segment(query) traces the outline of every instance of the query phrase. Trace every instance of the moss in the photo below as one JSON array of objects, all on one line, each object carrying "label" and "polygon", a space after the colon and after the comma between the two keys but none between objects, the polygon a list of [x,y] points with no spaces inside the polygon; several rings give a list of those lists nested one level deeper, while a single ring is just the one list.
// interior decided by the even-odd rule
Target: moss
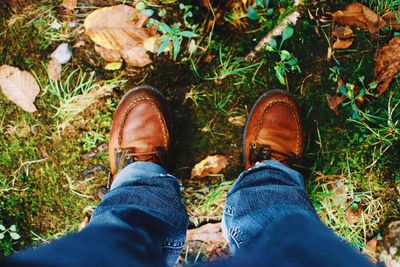
[{"label": "moss", "polygon": [[[88,160],[83,160],[79,157],[84,153],[85,133],[94,131],[107,139],[113,112],[118,102],[118,96],[103,99],[81,115],[62,133],[57,132],[54,106],[58,105],[58,99],[48,92],[39,96],[35,103],[39,112],[28,115],[0,94],[0,151],[0,223],[7,225],[16,224],[22,239],[15,242],[10,240],[0,240],[0,248],[5,256],[13,249],[20,249],[35,242],[35,234],[44,239],[54,238],[76,229],[83,217],[82,208],[98,204],[97,190],[107,182],[107,171],[99,172],[89,181],[79,176],[82,171],[99,164],[108,167],[108,157],[105,151]],[[234,180],[242,170],[241,153],[242,128],[227,122],[230,116],[247,115],[256,99],[269,89],[284,88],[276,79],[273,68],[278,57],[267,52],[261,52],[256,63],[263,63],[259,69],[213,81],[204,80],[194,74],[190,60],[174,62],[161,55],[155,60],[154,64],[143,69],[138,73],[130,68],[117,72],[107,72],[99,67],[103,63],[91,48],[84,48],[75,50],[70,69],[81,67],[86,71],[96,71],[98,79],[122,76],[130,79],[127,86],[119,89],[119,95],[140,83],[150,84],[160,89],[166,96],[170,104],[174,123],[172,159],[175,165],[170,169],[189,187],[208,187],[220,182],[212,179],[197,183],[189,179],[192,166],[207,155],[222,154],[229,156],[229,166],[224,172],[225,180]],[[373,187],[373,196],[380,195],[385,201],[383,218],[399,209],[392,191],[390,182],[399,183],[398,158],[400,149],[398,141],[382,156],[373,168],[367,169],[371,162],[371,156],[377,156],[378,151],[367,141],[368,133],[348,121],[352,111],[350,106],[341,108],[341,116],[336,116],[327,106],[325,93],[335,94],[337,85],[329,79],[330,68],[338,63],[326,61],[327,44],[324,37],[315,34],[315,25],[305,18],[294,27],[294,36],[284,43],[284,49],[292,52],[298,58],[302,73],[288,75],[289,89],[299,101],[303,112],[307,131],[305,159],[298,168],[308,180],[308,187],[315,206],[319,205],[320,188],[314,178],[319,175],[339,175],[347,172],[349,167],[356,182],[355,190],[360,192],[367,189],[367,183]],[[25,22],[18,23],[11,29],[7,29],[6,20],[10,17],[9,10],[0,9],[1,32],[6,29],[0,49],[0,63],[13,65],[25,70],[34,70],[43,86],[49,83],[42,62],[47,62],[47,57],[57,44],[45,42],[43,38],[43,25],[39,23],[27,26]],[[239,32],[225,23],[217,24],[206,54],[192,55],[201,77],[211,76],[220,63],[218,58],[221,51],[224,58],[230,55],[235,59],[245,56],[267,32],[280,22],[293,9],[289,7],[282,12],[277,11],[264,23],[251,25],[252,33]],[[366,81],[372,81],[375,45],[366,34],[357,31],[357,39],[354,45],[355,50],[365,52],[347,56],[336,52],[341,71],[348,76],[348,82],[359,84],[359,77],[364,76]],[[370,114],[377,114],[386,106],[389,98],[387,94],[378,98],[372,98],[365,108]],[[194,88],[206,95],[196,103],[184,97]],[[396,92],[395,98],[400,99],[398,84],[391,89]],[[216,57],[210,62],[203,62],[207,55]],[[335,5],[345,5],[349,1],[339,1]],[[206,16],[199,12],[199,20]]]}]

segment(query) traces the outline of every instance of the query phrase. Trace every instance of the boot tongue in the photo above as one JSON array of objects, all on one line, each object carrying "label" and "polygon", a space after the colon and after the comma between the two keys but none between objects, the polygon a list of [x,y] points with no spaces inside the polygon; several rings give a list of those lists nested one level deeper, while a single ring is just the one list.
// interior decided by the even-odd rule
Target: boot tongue
[{"label": "boot tongue", "polygon": [[268,160],[275,160],[287,165],[296,157],[290,153],[286,152],[286,151],[283,147],[278,144],[273,142],[269,142],[268,144],[256,144],[252,145],[251,150],[250,148],[251,158],[254,164],[261,161]]},{"label": "boot tongue", "polygon": [[119,148],[115,149],[115,165],[118,172],[128,165],[134,162],[139,161],[147,161],[157,163],[159,163],[159,158],[160,152],[156,150],[152,151],[151,151],[144,149],[138,149],[130,147],[128,148]]},{"label": "boot tongue", "polygon": [[132,158],[133,161],[154,161],[156,157],[159,153],[159,151],[155,150],[151,150],[140,148],[126,148],[124,149],[128,150],[127,155],[128,157]]}]

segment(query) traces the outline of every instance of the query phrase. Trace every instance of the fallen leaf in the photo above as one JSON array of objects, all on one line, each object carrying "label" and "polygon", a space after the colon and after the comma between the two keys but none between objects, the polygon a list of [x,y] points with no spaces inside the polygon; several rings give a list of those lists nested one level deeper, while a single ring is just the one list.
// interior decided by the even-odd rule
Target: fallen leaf
[{"label": "fallen leaf", "polygon": [[125,61],[128,65],[138,67],[142,67],[146,65],[151,63],[152,61],[147,53],[146,49],[142,47],[132,47],[134,48],[126,49],[122,50],[122,56]]},{"label": "fallen leaf", "polygon": [[17,68],[7,65],[2,65],[0,68],[0,86],[5,96],[24,110],[28,112],[33,112],[37,111],[36,107],[33,104],[37,95],[39,94],[40,90],[39,86],[33,75],[26,71],[22,71]]},{"label": "fallen leaf", "polygon": [[332,48],[336,50],[345,49],[349,48],[353,43],[354,39],[352,38],[348,39],[337,39],[333,45]]},{"label": "fallen leaf", "polygon": [[207,54],[203,60],[204,63],[210,63],[215,57],[215,55],[209,54]]},{"label": "fallen leaf", "polygon": [[61,77],[62,67],[60,63],[56,59],[52,59],[48,62],[47,67],[47,73],[50,79],[54,81],[59,81]]},{"label": "fallen leaf", "polygon": [[88,225],[90,221],[89,217],[85,217],[80,224],[78,228],[78,232],[80,232]]},{"label": "fallen leaf", "polygon": [[[132,7],[124,5],[117,5],[115,6],[102,8],[93,12],[86,18],[84,23],[85,29],[85,33],[98,45],[103,49],[96,48],[100,55],[108,61],[116,61],[117,52],[113,52],[113,60],[109,60],[104,57],[111,57],[110,51],[118,51],[127,63],[127,65],[141,67],[153,62],[145,51],[158,52],[159,35],[157,33],[156,27],[144,27],[148,17],[138,10]],[[108,51],[103,50],[108,49]]]},{"label": "fallen leaf", "polygon": [[390,85],[392,81],[396,76],[400,70],[400,37],[394,37],[389,43],[389,44],[385,46],[378,50],[376,55],[375,62],[375,71],[374,69],[375,76],[375,80],[379,82],[377,89],[379,94],[383,94],[387,90]]},{"label": "fallen leaf", "polygon": [[368,241],[362,251],[362,255],[363,253],[371,263],[376,264],[377,264],[377,258],[376,260],[377,254],[377,240],[376,238],[372,238],[372,239]]},{"label": "fallen leaf", "polygon": [[350,207],[346,210],[345,215],[345,219],[347,223],[351,225],[355,225],[359,220],[360,217],[362,213],[362,209],[360,208],[357,209],[359,210],[355,210],[351,207]]},{"label": "fallen leaf", "polygon": [[113,62],[106,64],[104,67],[105,71],[106,70],[114,71],[120,69],[122,66],[122,62]]},{"label": "fallen leaf", "polygon": [[86,45],[84,41],[80,40],[81,41],[77,41],[72,47],[74,48],[78,48]]},{"label": "fallen leaf", "polygon": [[221,228],[221,223],[209,223],[197,228],[188,230],[187,233],[186,238],[187,242],[196,241],[201,241],[207,243],[226,243],[226,241],[223,235]]},{"label": "fallen leaf", "polygon": [[342,95],[338,96],[339,95],[334,95],[332,96],[328,94],[325,94],[325,96],[327,100],[329,108],[333,111],[334,111],[337,116],[339,116],[339,108],[341,104],[345,101],[346,101],[347,97]]},{"label": "fallen leaf", "polygon": [[376,35],[379,31],[388,24],[377,14],[367,7],[359,3],[354,2],[350,4],[343,10],[337,11],[334,13],[332,15],[334,22],[342,25],[349,26],[355,26],[359,29],[369,31],[372,35]]},{"label": "fallen leaf", "polygon": [[371,252],[376,253],[377,249],[377,239],[375,238],[373,238],[366,243],[366,247],[368,247],[369,248]]},{"label": "fallen leaf", "polygon": [[72,49],[68,43],[61,43],[51,55],[51,58],[53,58],[57,60],[60,64],[65,64],[69,62],[72,56]]},{"label": "fallen leaf", "polygon": [[200,162],[195,165],[192,170],[191,174],[191,178],[200,178],[208,176],[210,174],[216,174],[221,172],[227,165],[228,161],[226,157],[221,155],[216,155],[212,156],[208,156]]},{"label": "fallen leaf", "polygon": [[73,11],[76,8],[78,0],[63,0],[62,4],[60,5],[62,6],[69,10]]},{"label": "fallen leaf", "polygon": [[353,32],[349,26],[342,27],[336,26],[332,32],[332,35],[340,39],[345,39],[354,37],[354,36]]},{"label": "fallen leaf", "polygon": [[159,38],[155,37],[151,37],[144,40],[144,42],[143,47],[148,51],[153,53],[157,53],[159,48]]},{"label": "fallen leaf", "polygon": [[122,56],[120,51],[118,50],[113,50],[102,47],[98,45],[95,45],[94,47],[96,52],[106,61],[109,62],[116,62],[122,60]]},{"label": "fallen leaf", "polygon": [[397,31],[398,30],[400,30],[400,23],[397,17],[400,17],[400,11],[397,11],[397,14],[393,13],[393,11],[391,11],[389,12],[383,16],[382,17],[389,26],[393,29]]},{"label": "fallen leaf", "polygon": [[241,116],[236,116],[232,117],[232,116],[228,118],[228,122],[234,125],[239,126],[244,126],[245,124],[246,119],[243,115]]},{"label": "fallen leaf", "polygon": [[85,32],[96,44],[108,49],[119,50],[131,48],[143,44],[144,40],[154,36],[154,32],[152,29],[144,27],[148,17],[135,8],[125,5],[117,5],[115,6],[102,8],[95,11],[88,15],[84,22]]}]

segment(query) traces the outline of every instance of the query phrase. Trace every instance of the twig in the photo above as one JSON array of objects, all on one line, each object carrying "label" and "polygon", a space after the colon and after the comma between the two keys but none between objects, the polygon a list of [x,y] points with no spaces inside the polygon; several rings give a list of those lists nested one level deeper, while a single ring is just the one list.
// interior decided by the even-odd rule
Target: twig
[{"label": "twig", "polygon": [[94,148],[90,151],[82,155],[81,154],[81,158],[85,160],[95,156],[99,153],[103,151],[108,149],[108,147],[107,143],[103,143],[98,146]]},{"label": "twig", "polygon": [[[279,25],[269,32],[266,36],[262,38],[253,51],[252,51],[244,58],[248,61],[252,61],[256,58],[257,54],[258,53],[264,49],[271,40],[272,38],[277,36],[281,36],[283,32],[287,27],[290,24],[295,25],[302,14],[298,11],[294,11],[294,12],[286,16],[279,24]],[[297,8],[303,1],[301,0],[295,0],[294,6]]]}]

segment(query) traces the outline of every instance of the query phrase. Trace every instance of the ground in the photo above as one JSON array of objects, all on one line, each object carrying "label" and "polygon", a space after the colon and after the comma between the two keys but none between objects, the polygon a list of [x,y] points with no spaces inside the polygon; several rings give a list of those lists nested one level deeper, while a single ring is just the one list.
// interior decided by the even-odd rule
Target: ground
[{"label": "ground", "polygon": [[[274,68],[280,57],[280,53],[263,50],[252,63],[243,59],[256,45],[258,41],[294,10],[293,1],[270,1],[272,15],[263,14],[259,20],[233,19],[231,7],[222,12],[222,19],[214,20],[213,13],[200,1],[182,1],[183,6],[179,7],[179,1],[144,1],[152,10],[166,10],[165,23],[179,22],[200,35],[196,39],[198,49],[190,54],[186,38],[176,61],[167,52],[153,57],[153,63],[142,68],[125,66],[115,71],[104,70],[105,62],[93,49],[93,43],[83,32],[82,23],[89,13],[98,8],[112,5],[114,1],[80,0],[74,12],[69,14],[57,1],[37,1],[0,3],[0,63],[33,72],[41,87],[41,92],[35,102],[38,112],[27,113],[0,94],[0,151],[0,223],[7,231],[19,233],[20,238],[6,234],[0,241],[1,256],[7,256],[17,250],[54,239],[76,230],[84,218],[99,202],[99,189],[107,185],[108,161],[107,150],[87,159],[80,156],[107,142],[113,113],[122,94],[134,86],[145,84],[153,85],[162,91],[170,103],[174,123],[173,144],[174,148],[172,173],[182,180],[182,192],[191,220],[191,228],[210,222],[218,222],[221,218],[225,192],[243,169],[241,158],[242,121],[246,116],[255,100],[270,89],[279,88],[290,91],[299,101],[306,126],[306,150],[303,162],[295,166],[305,177],[307,191],[318,214],[325,223],[353,245],[373,257],[375,248],[365,245],[372,240],[381,238],[382,227],[399,215],[399,198],[400,174],[398,161],[400,154],[400,129],[399,120],[400,84],[396,78],[388,91],[379,97],[366,85],[374,81],[374,59],[377,48],[387,44],[394,34],[390,29],[384,29],[377,39],[362,31],[356,31],[356,40],[350,49],[334,52],[332,59],[327,59],[332,23],[318,17],[329,17],[330,12],[342,8],[352,1],[333,1],[307,2],[300,8],[303,16],[293,28],[295,33],[281,46],[296,58],[299,71],[286,71],[284,85],[277,79]],[[66,94],[57,94],[57,88],[76,88],[83,79],[89,90],[106,79],[113,89],[112,93],[104,96],[70,120]],[[339,76],[348,83],[367,90],[364,105],[358,106],[350,98],[337,115],[329,109],[325,94],[335,95]],[[71,61],[63,67],[63,74],[59,84],[50,81],[45,68],[51,54],[62,41],[75,45]],[[228,157],[229,165],[221,174],[199,179],[190,179],[190,171],[194,165],[208,155],[220,154]],[[363,1],[380,15],[386,11],[388,1]],[[205,260],[210,253],[201,246],[192,260]],[[60,31],[49,26],[56,20],[64,24]],[[81,173],[95,167],[101,170],[88,175]],[[79,25],[71,29],[66,25],[72,20]],[[131,6],[134,1],[117,1]],[[236,23],[244,21],[248,24],[240,27]],[[189,10],[194,16],[185,18]],[[316,14],[314,21],[309,14]],[[15,231],[8,230],[14,224]]]}]

